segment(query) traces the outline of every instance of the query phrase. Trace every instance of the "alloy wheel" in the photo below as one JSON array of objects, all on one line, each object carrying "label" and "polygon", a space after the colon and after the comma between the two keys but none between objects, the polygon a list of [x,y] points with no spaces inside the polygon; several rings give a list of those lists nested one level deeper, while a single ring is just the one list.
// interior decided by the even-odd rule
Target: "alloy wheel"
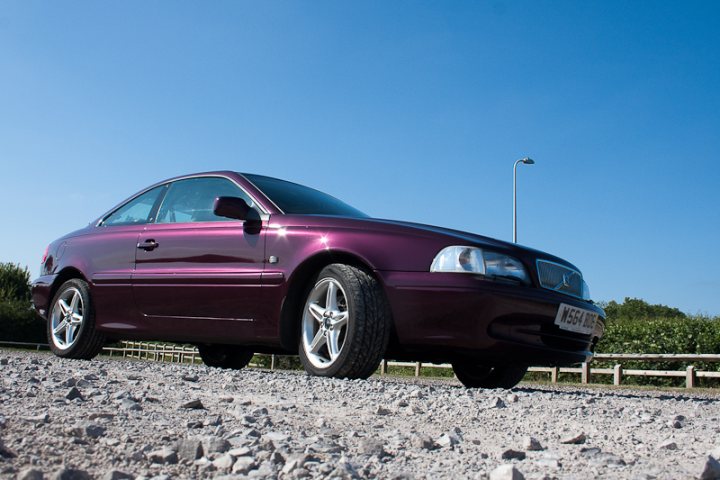
[{"label": "alloy wheel", "polygon": [[58,349],[62,350],[66,350],[72,347],[77,340],[84,318],[84,304],[81,293],[77,288],[73,287],[67,289],[58,297],[53,309],[51,317],[51,340]]},{"label": "alloy wheel", "polygon": [[346,295],[344,289],[337,280],[327,277],[318,281],[309,294],[304,310],[302,324],[302,345],[309,361],[317,368],[328,368],[338,359],[346,343],[350,313]]}]

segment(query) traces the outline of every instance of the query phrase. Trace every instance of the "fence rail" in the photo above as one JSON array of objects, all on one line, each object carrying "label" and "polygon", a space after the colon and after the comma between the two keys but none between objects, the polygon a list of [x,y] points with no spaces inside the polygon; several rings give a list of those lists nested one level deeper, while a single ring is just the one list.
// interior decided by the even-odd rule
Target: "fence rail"
[{"label": "fence rail", "polygon": [[[580,383],[589,384],[593,376],[602,375],[612,375],[614,385],[621,385],[624,377],[668,377],[685,378],[685,387],[690,388],[696,387],[698,378],[720,378],[720,371],[709,371],[697,370],[694,365],[687,366],[684,370],[625,369],[621,363],[617,363],[611,368],[591,368],[591,362],[586,362],[577,367],[529,367],[530,372],[549,374],[551,383],[557,383],[560,374],[580,375]],[[104,347],[102,351],[110,357],[118,357],[167,362],[196,364],[201,362],[197,348],[164,343],[124,341],[117,347]],[[594,361],[638,361],[651,363],[673,361],[701,363],[711,363],[720,362],[720,354],[595,354]],[[453,368],[448,364],[424,364],[420,362],[399,362],[383,360],[380,366],[380,375],[386,375],[389,367],[413,367],[415,376],[420,376],[423,368],[444,369]],[[0,341],[0,345],[34,348],[38,350],[50,348],[47,344]],[[257,357],[270,357],[270,369],[275,369],[278,355],[258,354]],[[250,363],[252,367],[259,365]]]}]

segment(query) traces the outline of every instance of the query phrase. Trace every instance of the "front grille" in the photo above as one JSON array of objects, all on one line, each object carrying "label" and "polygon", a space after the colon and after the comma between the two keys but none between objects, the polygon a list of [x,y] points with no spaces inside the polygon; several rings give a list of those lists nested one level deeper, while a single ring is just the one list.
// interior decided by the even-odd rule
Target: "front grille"
[{"label": "front grille", "polygon": [[582,298],[583,292],[583,281],[581,273],[568,267],[552,262],[544,260],[537,260],[537,268],[540,285],[544,288],[580,298]]}]

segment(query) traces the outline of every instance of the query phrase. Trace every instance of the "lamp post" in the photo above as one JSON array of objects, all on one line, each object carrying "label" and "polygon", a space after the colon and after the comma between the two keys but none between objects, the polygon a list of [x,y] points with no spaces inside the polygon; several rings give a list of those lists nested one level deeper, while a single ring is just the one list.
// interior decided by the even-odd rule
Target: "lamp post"
[{"label": "lamp post", "polygon": [[520,163],[528,165],[531,165],[535,163],[530,157],[526,157],[517,160],[514,164],[513,171],[513,242],[517,244],[517,167]]}]

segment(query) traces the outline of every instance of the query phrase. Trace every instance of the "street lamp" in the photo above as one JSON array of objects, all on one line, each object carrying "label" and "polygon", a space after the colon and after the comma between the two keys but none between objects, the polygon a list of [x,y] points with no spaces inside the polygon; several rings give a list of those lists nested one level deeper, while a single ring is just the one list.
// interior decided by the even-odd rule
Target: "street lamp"
[{"label": "street lamp", "polygon": [[513,242],[517,244],[517,167],[520,163],[528,165],[532,165],[536,162],[530,158],[525,156],[525,158],[519,159],[514,163],[513,172]]}]

